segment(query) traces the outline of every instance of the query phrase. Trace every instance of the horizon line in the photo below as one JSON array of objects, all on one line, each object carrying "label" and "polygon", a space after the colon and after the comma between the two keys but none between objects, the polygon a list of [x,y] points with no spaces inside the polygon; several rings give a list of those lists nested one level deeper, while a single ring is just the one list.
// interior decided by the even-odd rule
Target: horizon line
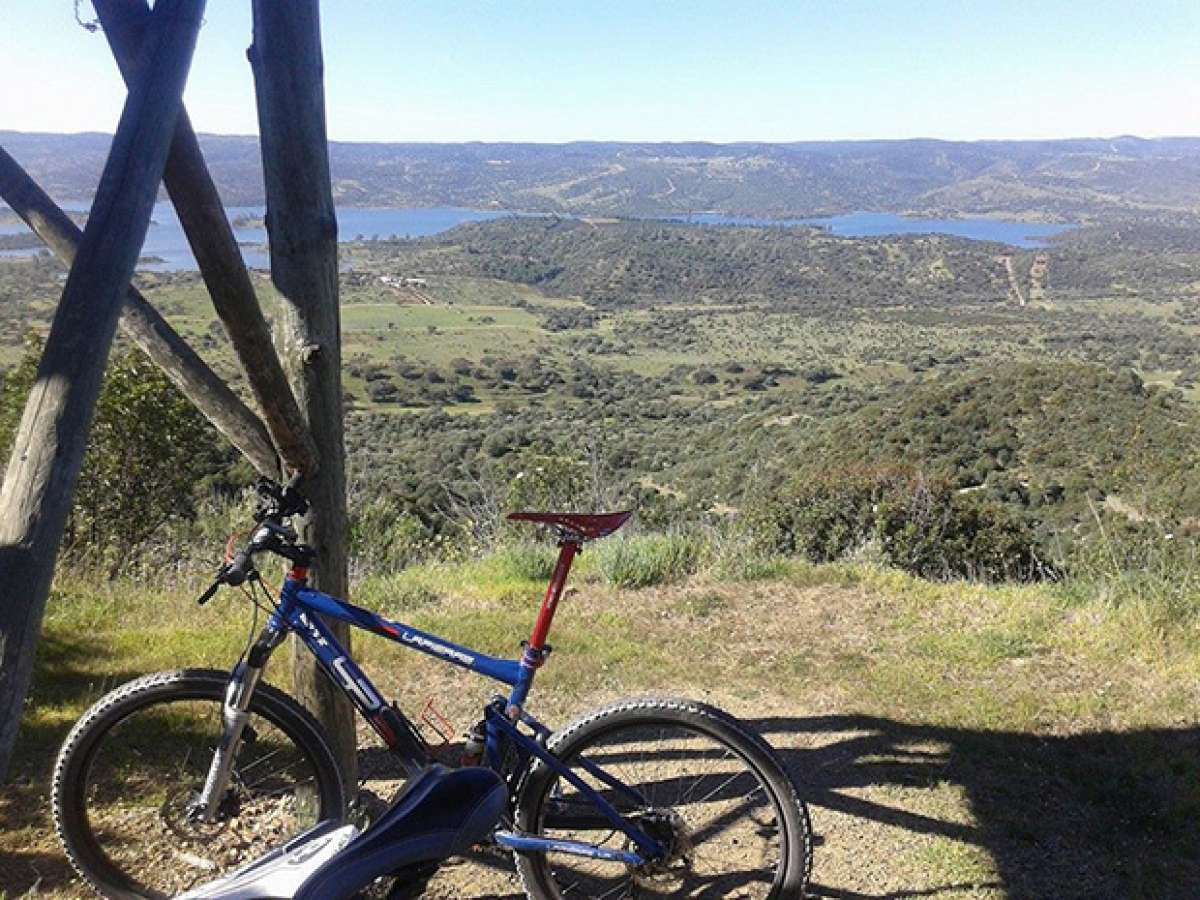
[{"label": "horizon line", "polygon": [[[1077,142],[1096,142],[1132,140],[1145,141],[1200,140],[1200,135],[1176,134],[1145,136],[1129,133],[1108,136],[1082,135],[1032,138],[945,138],[928,136],[847,138],[810,138],[791,140],[769,140],[741,139],[735,140],[683,139],[638,140],[634,139],[582,138],[556,141],[546,140],[497,140],[481,139],[461,140],[327,139],[330,144],[389,145],[402,144],[433,146],[520,145],[555,147],[585,144],[650,145],[705,145],[718,147],[757,146],[788,146],[812,144],[913,143],[978,144]],[[69,137],[97,136],[111,138],[112,132],[92,130],[72,131],[27,131],[9,128],[0,130],[0,134],[11,135]],[[259,133],[230,133],[198,131],[198,136],[205,137],[259,140]]]}]

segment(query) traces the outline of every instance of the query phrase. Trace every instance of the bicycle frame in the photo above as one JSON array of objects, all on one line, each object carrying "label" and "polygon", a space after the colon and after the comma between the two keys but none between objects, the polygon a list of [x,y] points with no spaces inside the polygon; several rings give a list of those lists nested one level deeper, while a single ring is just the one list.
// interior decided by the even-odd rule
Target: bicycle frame
[{"label": "bicycle frame", "polygon": [[[405,728],[413,727],[403,714],[384,701],[381,694],[342,646],[320,616],[339,620],[447,663],[485,676],[509,686],[508,699],[490,704],[485,709],[486,736],[485,759],[492,768],[500,769],[505,739],[514,744],[526,767],[535,756],[579,790],[611,828],[627,834],[636,849],[619,850],[576,841],[556,840],[504,831],[495,833],[497,843],[523,853],[553,851],[639,866],[667,855],[665,847],[624,816],[543,746],[550,731],[523,711],[536,674],[551,650],[546,640],[574,558],[581,548],[580,542],[564,540],[531,636],[518,660],[491,656],[378,614],[307,586],[308,569],[294,565],[281,587],[278,603],[257,646],[263,648],[235,671],[226,705],[226,732],[214,759],[200,805],[214,812],[219,798],[219,786],[228,776],[234,755],[227,750],[236,746],[254,685],[270,653],[288,631],[295,633],[316,658],[331,680],[346,694],[387,745],[415,769],[428,761],[414,757],[397,731],[395,716]],[[586,759],[578,761],[589,774],[644,805],[645,799]],[[517,728],[519,722],[535,731],[533,739]]]}]

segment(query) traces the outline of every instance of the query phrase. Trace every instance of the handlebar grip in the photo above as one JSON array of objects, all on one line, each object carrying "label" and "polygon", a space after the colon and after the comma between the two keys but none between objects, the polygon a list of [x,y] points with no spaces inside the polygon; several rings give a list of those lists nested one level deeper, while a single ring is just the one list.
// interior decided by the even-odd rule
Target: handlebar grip
[{"label": "handlebar grip", "polygon": [[309,501],[297,490],[303,479],[303,475],[297,471],[289,480],[282,493],[280,511],[284,516],[305,515],[309,509]]},{"label": "handlebar grip", "polygon": [[251,555],[245,550],[240,550],[235,555],[224,575],[223,582],[229,585],[238,586],[245,582],[248,574],[247,570],[251,562]]},{"label": "handlebar grip", "polygon": [[205,605],[217,592],[222,583],[221,579],[218,579],[197,599],[198,605]]}]

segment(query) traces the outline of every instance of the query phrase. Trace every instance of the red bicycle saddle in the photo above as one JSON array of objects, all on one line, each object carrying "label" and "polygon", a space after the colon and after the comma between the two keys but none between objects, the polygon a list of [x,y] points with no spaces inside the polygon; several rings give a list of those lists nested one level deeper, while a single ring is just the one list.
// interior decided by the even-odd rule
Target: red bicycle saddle
[{"label": "red bicycle saddle", "polygon": [[564,530],[585,540],[598,539],[614,533],[632,517],[633,510],[621,512],[600,514],[558,513],[548,512],[517,512],[506,515],[509,520],[533,522],[553,526]]}]

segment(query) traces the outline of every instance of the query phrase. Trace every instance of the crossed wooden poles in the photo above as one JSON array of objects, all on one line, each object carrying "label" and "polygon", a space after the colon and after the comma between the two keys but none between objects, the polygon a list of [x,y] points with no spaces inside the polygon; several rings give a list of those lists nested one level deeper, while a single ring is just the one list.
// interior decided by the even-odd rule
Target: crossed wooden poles
[{"label": "crossed wooden poles", "polygon": [[[255,29],[249,55],[255,79],[265,181],[272,278],[284,301],[279,354],[181,99],[205,5],[203,0],[157,0],[152,11],[145,0],[94,0],[94,5],[129,92],[85,227],[82,233],[9,155],[0,148],[0,195],[70,268],[0,491],[0,779],[5,775],[15,742],[55,563],[114,332],[118,325],[263,475],[302,471],[313,508],[302,537],[316,547],[319,587],[336,595],[347,593],[347,551],[336,229],[327,153],[318,0],[252,0]],[[254,397],[258,414],[229,388],[130,283],[160,184],[164,182]],[[354,778],[354,733],[351,709],[306,657],[295,657],[296,691],[326,725],[349,777]]]}]

